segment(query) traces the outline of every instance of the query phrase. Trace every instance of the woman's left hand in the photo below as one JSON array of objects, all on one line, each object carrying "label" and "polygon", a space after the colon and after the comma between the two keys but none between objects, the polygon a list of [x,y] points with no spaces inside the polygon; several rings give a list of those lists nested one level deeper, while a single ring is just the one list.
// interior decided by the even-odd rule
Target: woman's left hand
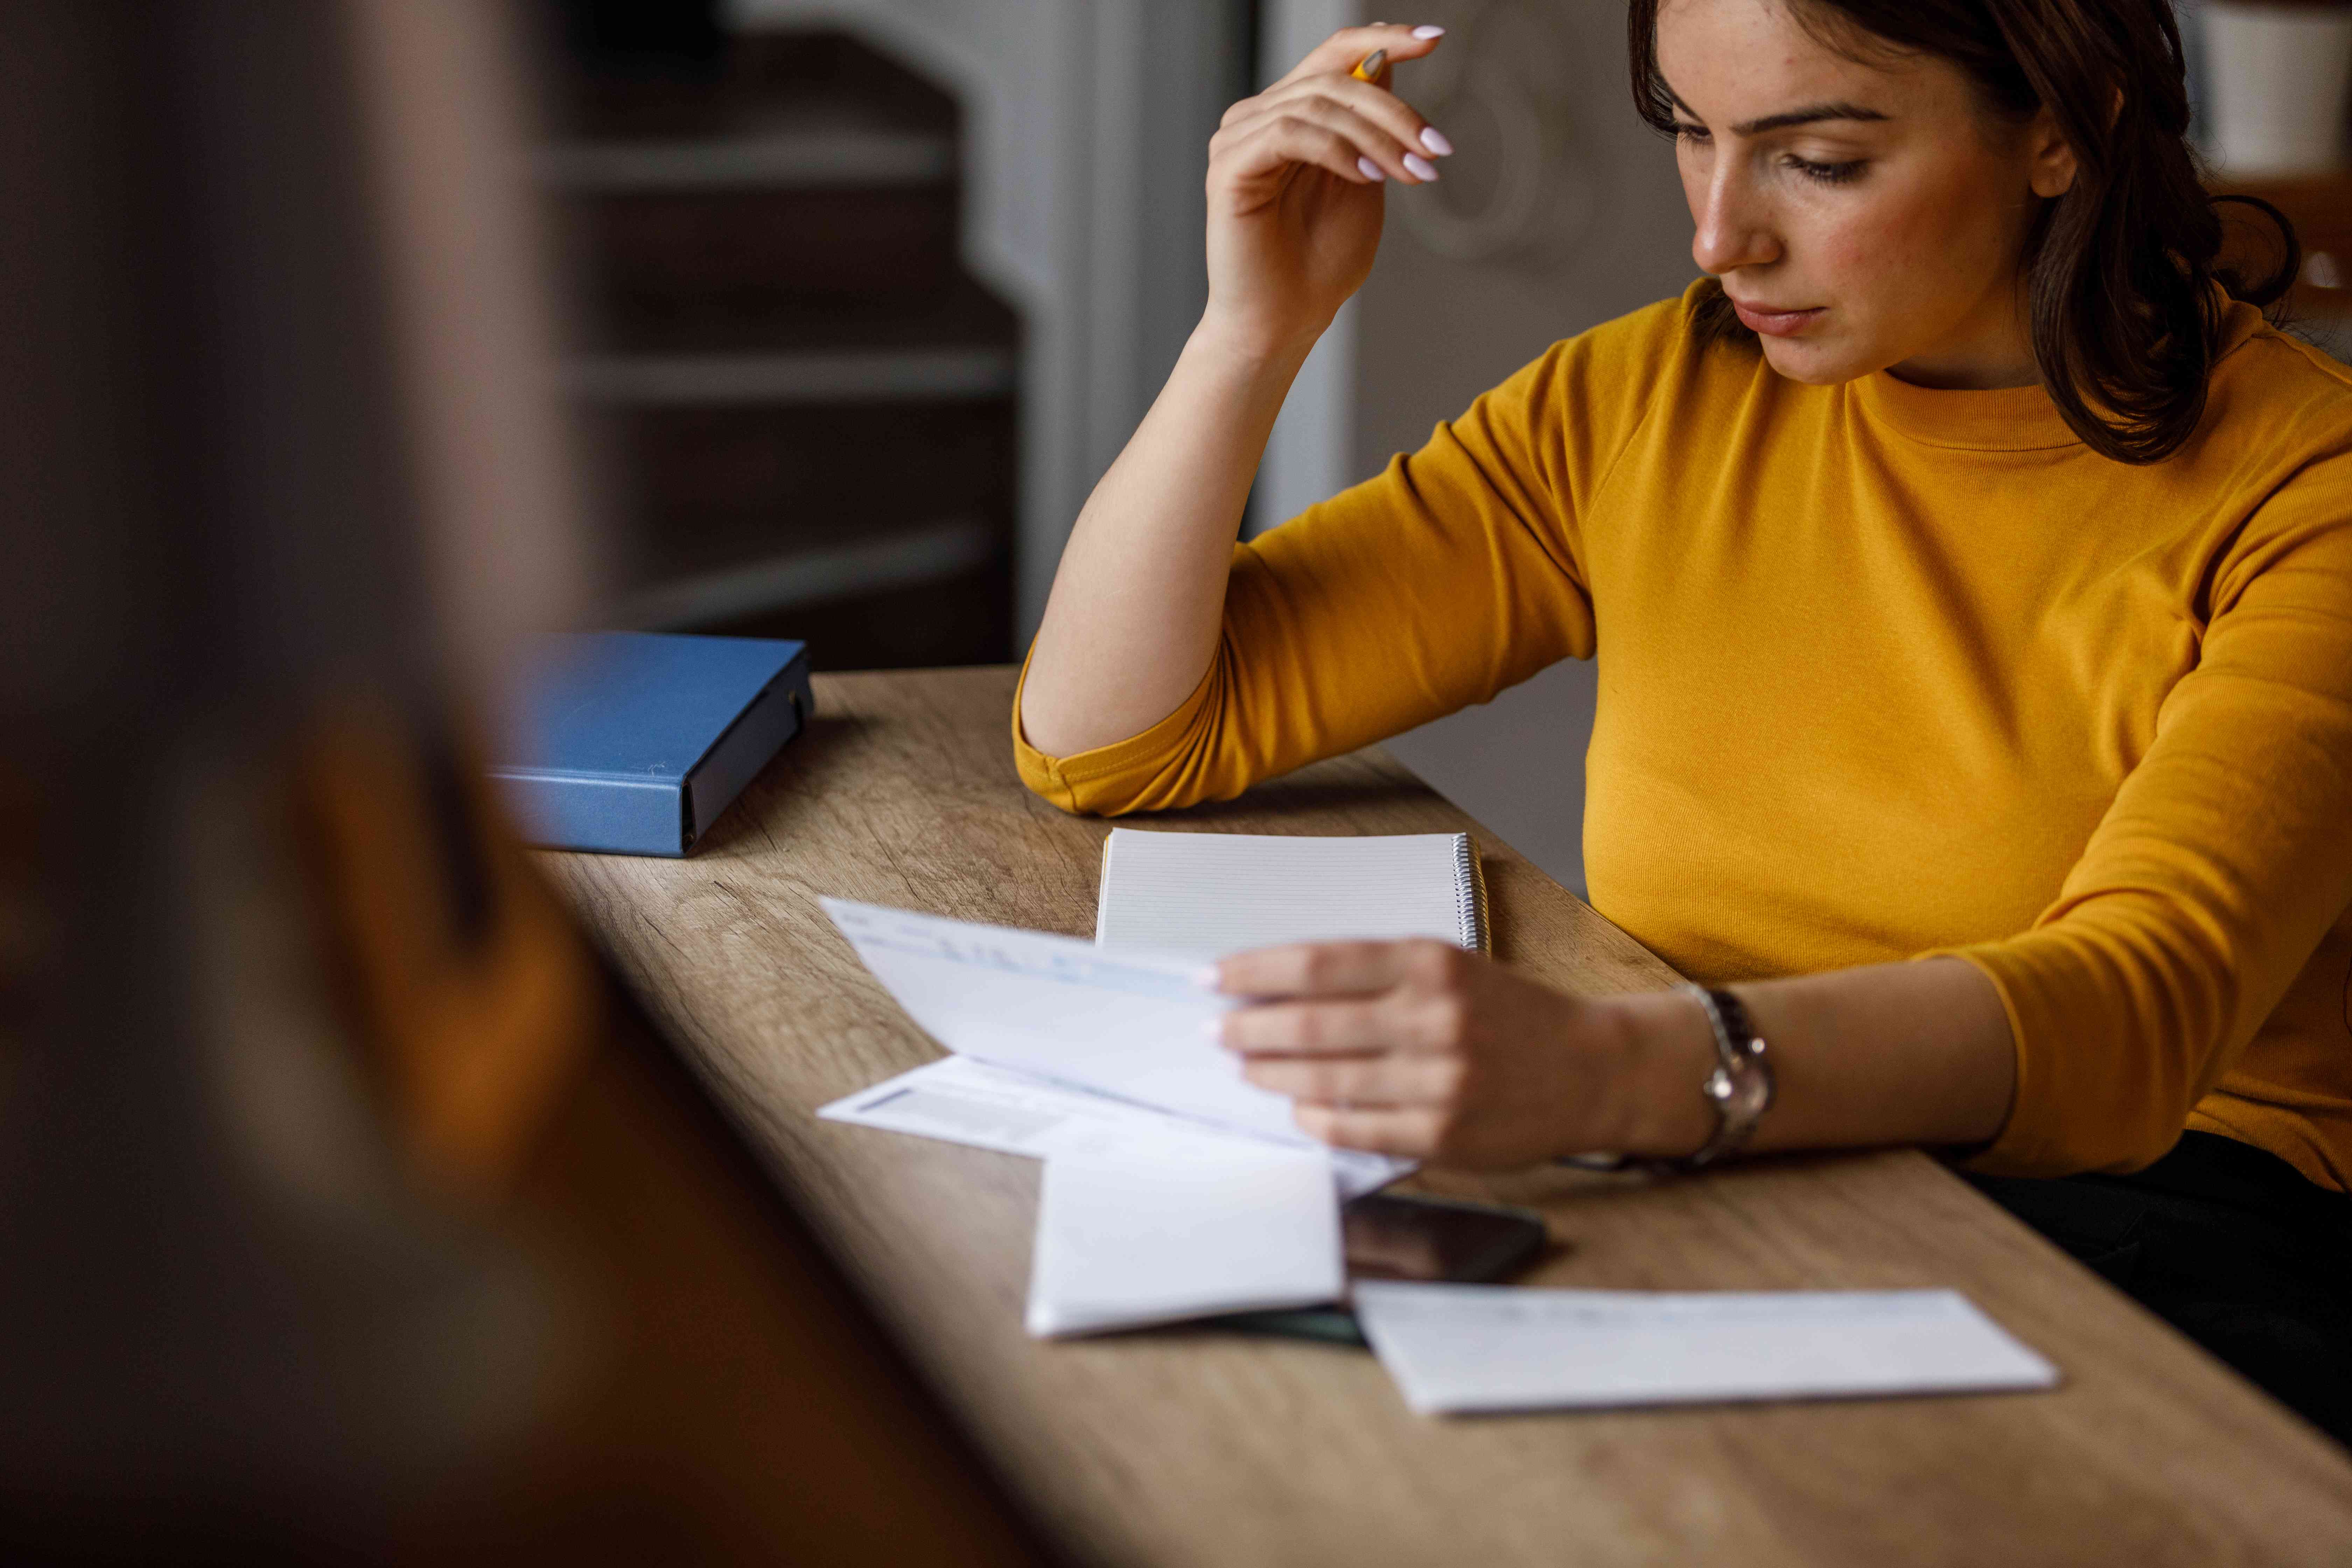
[{"label": "woman's left hand", "polygon": [[1222,1042],[1243,1056],[1247,1080],[1294,1100],[1298,1126],[1325,1142],[1467,1168],[1524,1167],[1574,1152],[1612,1148],[1622,1132],[1628,1036],[1604,1003],[1580,1001],[1514,973],[1478,954],[1433,940],[1317,943],[1260,950],[1226,958],[1219,966],[1220,990],[1253,1000],[1222,1018]]}]

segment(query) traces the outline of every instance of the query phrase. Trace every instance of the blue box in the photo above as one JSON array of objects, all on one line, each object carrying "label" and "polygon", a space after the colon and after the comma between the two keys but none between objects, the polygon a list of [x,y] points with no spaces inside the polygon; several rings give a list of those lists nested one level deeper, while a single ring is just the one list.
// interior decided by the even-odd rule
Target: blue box
[{"label": "blue box", "polygon": [[801,641],[617,632],[567,635],[537,639],[520,671],[510,708],[520,728],[505,740],[488,769],[530,842],[545,847],[670,857],[685,856],[743,788],[803,724],[812,709],[806,646]]}]

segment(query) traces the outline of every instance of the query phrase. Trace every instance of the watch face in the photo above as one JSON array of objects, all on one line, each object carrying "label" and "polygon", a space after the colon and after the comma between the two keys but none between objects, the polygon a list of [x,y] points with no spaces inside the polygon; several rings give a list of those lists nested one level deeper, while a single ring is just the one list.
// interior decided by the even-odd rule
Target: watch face
[{"label": "watch face", "polygon": [[1734,1125],[1748,1125],[1760,1117],[1770,1102],[1771,1086],[1769,1079],[1761,1072],[1748,1072],[1728,1086],[1730,1091],[1719,1100],[1726,1121]]}]

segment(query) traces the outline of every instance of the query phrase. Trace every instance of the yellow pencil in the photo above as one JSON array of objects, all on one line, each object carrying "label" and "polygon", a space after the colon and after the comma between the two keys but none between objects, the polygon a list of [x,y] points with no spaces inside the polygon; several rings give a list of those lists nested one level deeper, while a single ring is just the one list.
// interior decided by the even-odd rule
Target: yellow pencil
[{"label": "yellow pencil", "polygon": [[1386,64],[1386,52],[1384,48],[1373,51],[1357,65],[1349,74],[1355,79],[1378,85],[1380,75]]}]

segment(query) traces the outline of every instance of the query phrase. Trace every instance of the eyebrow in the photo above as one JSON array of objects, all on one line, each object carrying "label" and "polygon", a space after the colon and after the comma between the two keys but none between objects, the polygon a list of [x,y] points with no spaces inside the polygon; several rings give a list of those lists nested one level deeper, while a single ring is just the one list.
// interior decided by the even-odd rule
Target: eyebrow
[{"label": "eyebrow", "polygon": [[[1832,121],[1885,121],[1891,118],[1884,112],[1843,100],[1805,106],[1731,126],[1732,132],[1748,138],[1800,125]],[[1696,121],[1700,118],[1669,88],[1666,92],[1675,108]]]}]

